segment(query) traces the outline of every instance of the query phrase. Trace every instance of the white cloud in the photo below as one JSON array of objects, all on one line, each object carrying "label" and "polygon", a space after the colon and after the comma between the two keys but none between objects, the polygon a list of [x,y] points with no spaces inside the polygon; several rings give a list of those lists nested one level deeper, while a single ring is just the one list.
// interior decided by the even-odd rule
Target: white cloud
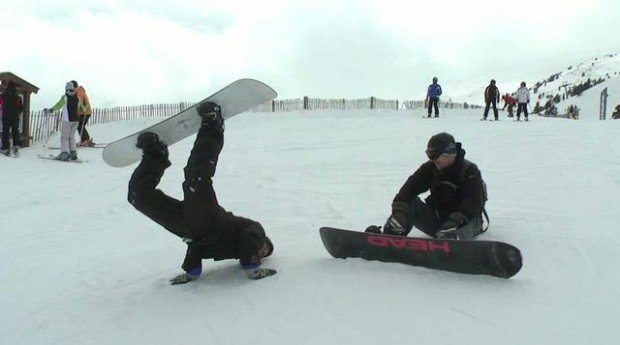
[{"label": "white cloud", "polygon": [[159,1],[25,1],[2,10],[0,33],[6,43],[0,54],[0,69],[14,72],[42,88],[33,100],[35,109],[51,105],[62,92],[66,81],[74,78],[86,86],[96,106],[103,106],[198,100],[231,81],[241,77],[254,77],[270,83],[284,98],[305,96],[340,97],[363,97],[370,96],[408,98],[423,92],[431,77],[437,75],[449,95],[449,85],[487,83],[491,76],[501,82],[537,79],[593,56],[617,52],[620,41],[611,37],[617,31],[614,19],[620,13],[620,5],[610,0],[565,0],[560,3],[544,0],[496,1],[456,1],[438,0],[431,2],[350,0],[340,1],[287,1],[283,0],[247,1],[179,1],[174,3]]}]

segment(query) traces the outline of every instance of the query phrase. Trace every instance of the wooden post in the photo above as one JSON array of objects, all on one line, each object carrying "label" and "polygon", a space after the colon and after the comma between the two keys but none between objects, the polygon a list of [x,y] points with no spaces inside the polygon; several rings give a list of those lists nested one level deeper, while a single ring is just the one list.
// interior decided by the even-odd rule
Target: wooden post
[{"label": "wooden post", "polygon": [[607,92],[607,88],[606,88],[601,92],[600,99],[600,115],[599,113],[600,120],[605,120],[606,118],[606,110],[608,93]]}]

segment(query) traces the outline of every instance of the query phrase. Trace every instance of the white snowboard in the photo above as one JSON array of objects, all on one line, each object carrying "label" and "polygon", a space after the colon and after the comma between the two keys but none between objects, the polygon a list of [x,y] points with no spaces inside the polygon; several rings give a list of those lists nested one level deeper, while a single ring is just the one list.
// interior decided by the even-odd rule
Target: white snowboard
[{"label": "white snowboard", "polygon": [[221,106],[222,116],[226,119],[274,99],[278,95],[274,90],[262,82],[252,79],[239,79],[204,100],[189,108],[159,123],[111,143],[104,148],[102,155],[105,162],[114,167],[123,167],[133,164],[141,159],[142,151],[134,146],[140,133],[149,131],[158,134],[162,141],[169,146],[185,138],[198,132],[202,120],[197,113],[197,106],[203,102],[208,101],[215,102]]}]

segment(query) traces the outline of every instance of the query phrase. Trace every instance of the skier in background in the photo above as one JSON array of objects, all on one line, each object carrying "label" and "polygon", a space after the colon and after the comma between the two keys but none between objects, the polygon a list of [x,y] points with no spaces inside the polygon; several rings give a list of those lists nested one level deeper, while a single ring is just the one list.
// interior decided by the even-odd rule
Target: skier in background
[{"label": "skier in background", "polygon": [[213,187],[212,179],[215,173],[218,158],[224,144],[224,120],[221,115],[220,105],[210,102],[206,102],[198,106],[198,113],[203,119],[184,171],[185,178],[182,185],[184,200],[180,201],[165,194],[156,188],[165,171],[170,165],[167,146],[156,133],[146,132],[139,135],[136,146],[143,151],[142,160],[132,175],[128,187],[128,201],[139,211],[187,243],[187,251],[182,267],[184,272],[170,279],[170,284],[183,284],[197,279],[202,274],[202,258],[220,260],[237,258],[248,277],[252,279],[259,279],[276,274],[276,270],[260,267],[261,259],[270,255],[273,251],[273,245],[259,222],[233,215],[219,205]]},{"label": "skier in background", "polygon": [[500,93],[496,85],[496,80],[492,79],[486,89],[485,88],[484,97],[486,106],[485,107],[482,120],[487,120],[488,113],[491,105],[493,108],[494,118],[497,122],[498,116],[497,104],[500,100]]},{"label": "skier in background", "polygon": [[[388,218],[383,228],[383,233],[392,235],[407,236],[413,227],[435,238],[460,239],[471,239],[484,232],[482,215],[486,215],[484,207],[487,198],[485,185],[477,165],[464,158],[465,152],[460,142],[455,142],[453,135],[443,132],[430,137],[426,151],[428,161],[420,166],[407,180],[393,200],[392,205],[392,213]],[[381,233],[381,227],[374,225],[367,227],[366,232]],[[424,201],[420,200],[419,195],[430,190],[430,194]]]},{"label": "skier in background", "polygon": [[65,89],[65,93],[53,107],[49,109],[44,110],[49,113],[55,111],[61,110],[62,123],[61,132],[61,153],[56,158],[57,160],[66,161],[78,159],[76,148],[75,134],[79,123],[78,115],[79,99],[76,94],[74,84],[70,81],[66,83]]},{"label": "skier in background", "polygon": [[19,116],[23,110],[23,105],[21,97],[18,94],[16,90],[17,86],[13,81],[9,81],[5,92],[0,95],[0,105],[2,108],[0,112],[2,115],[2,145],[0,152],[8,156],[11,154],[10,135],[12,136],[13,144],[13,153],[17,156],[21,147],[21,143],[19,129],[19,124],[20,120]]},{"label": "skier in background", "polygon": [[74,86],[79,100],[78,113],[79,121],[77,130],[80,137],[80,142],[76,145],[79,147],[93,147],[94,145],[90,136],[86,128],[86,126],[92,114],[92,109],[89,98],[83,86],[79,85],[77,81],[71,80]]},{"label": "skier in background", "polygon": [[523,110],[524,116],[524,121],[528,121],[528,111],[527,106],[530,101],[530,95],[525,82],[521,82],[520,87],[516,92],[516,96],[518,101],[517,117],[517,121],[520,121],[520,115]]},{"label": "skier in background", "polygon": [[502,97],[503,102],[504,100],[504,105],[502,109],[503,110],[505,110],[507,106],[508,108],[508,117],[514,117],[514,115],[513,111],[514,107],[517,103],[517,99],[511,96],[511,95],[507,93],[503,96]]},{"label": "skier in background", "polygon": [[438,78],[433,76],[432,83],[428,86],[426,98],[428,106],[428,117],[431,118],[432,109],[434,106],[435,113],[435,117],[439,117],[439,111],[438,107],[439,97],[442,93],[442,89],[438,82]]}]

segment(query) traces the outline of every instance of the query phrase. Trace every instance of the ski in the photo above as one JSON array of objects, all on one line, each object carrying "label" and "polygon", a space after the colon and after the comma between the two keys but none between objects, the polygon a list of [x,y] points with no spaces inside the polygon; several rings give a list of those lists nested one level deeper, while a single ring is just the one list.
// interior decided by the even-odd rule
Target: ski
[{"label": "ski", "polygon": [[57,159],[57,156],[51,155],[46,156],[40,155],[36,156],[40,159],[51,160],[60,162],[73,163],[80,163],[89,162],[86,160],[77,159],[75,160],[68,160],[66,161]]}]

